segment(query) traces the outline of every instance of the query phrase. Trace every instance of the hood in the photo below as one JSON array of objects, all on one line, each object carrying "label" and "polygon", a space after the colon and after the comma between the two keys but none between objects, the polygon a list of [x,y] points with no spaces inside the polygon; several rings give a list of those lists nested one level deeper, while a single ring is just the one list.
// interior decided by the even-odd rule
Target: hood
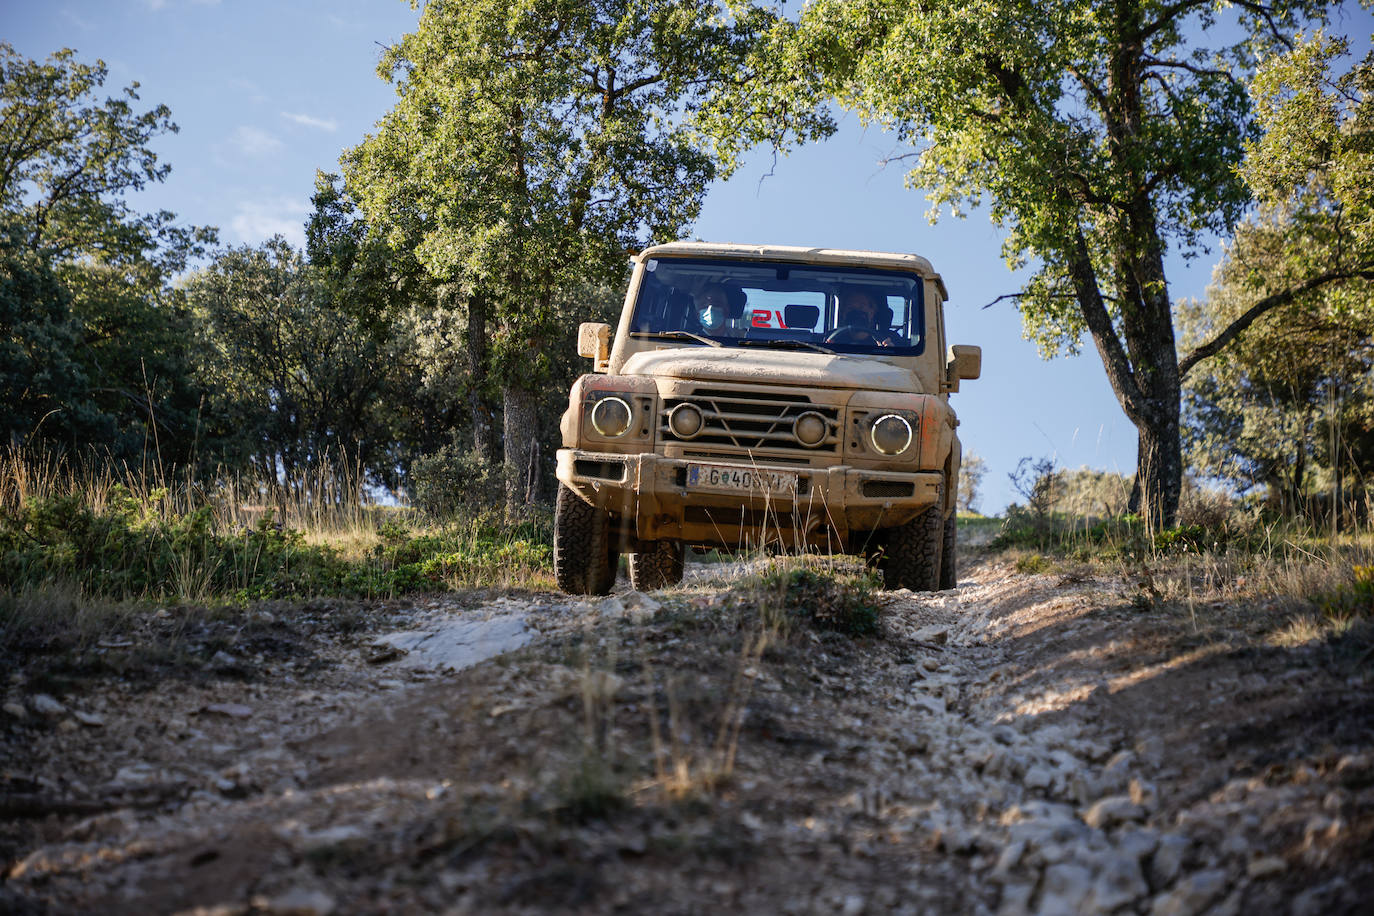
[{"label": "hood", "polygon": [[621,374],[685,379],[814,387],[912,392],[921,390],[916,375],[906,368],[874,357],[823,354],[813,352],[695,346],[670,348],[633,354],[622,364]]}]

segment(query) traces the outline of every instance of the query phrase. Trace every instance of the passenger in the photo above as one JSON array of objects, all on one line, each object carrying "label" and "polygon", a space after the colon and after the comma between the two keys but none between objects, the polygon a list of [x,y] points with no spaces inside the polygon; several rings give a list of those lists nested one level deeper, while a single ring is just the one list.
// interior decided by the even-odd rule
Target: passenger
[{"label": "passenger", "polygon": [[706,285],[695,295],[694,300],[697,318],[702,328],[707,334],[719,336],[737,336],[738,331],[731,323],[731,310],[729,293],[723,284],[714,282]]}]

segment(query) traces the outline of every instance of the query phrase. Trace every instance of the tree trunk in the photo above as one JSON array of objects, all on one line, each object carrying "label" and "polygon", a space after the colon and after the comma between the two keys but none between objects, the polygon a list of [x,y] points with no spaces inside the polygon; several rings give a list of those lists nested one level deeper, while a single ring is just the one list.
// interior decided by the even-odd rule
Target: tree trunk
[{"label": "tree trunk", "polygon": [[508,382],[503,388],[504,412],[504,458],[506,509],[508,514],[518,513],[525,504],[527,472],[538,433],[537,400],[534,391]]},{"label": "tree trunk", "polygon": [[486,395],[489,369],[487,323],[489,306],[484,295],[478,292],[469,298],[468,305],[468,319],[466,337],[469,375],[467,396],[472,422],[473,450],[476,455],[489,464],[495,465],[497,455],[491,408]]},{"label": "tree trunk", "polygon": [[1174,526],[1182,487],[1182,461],[1178,402],[1174,401],[1172,412],[1160,418],[1161,422],[1138,425],[1138,460],[1137,477],[1141,482],[1141,504],[1148,531],[1155,532]]}]

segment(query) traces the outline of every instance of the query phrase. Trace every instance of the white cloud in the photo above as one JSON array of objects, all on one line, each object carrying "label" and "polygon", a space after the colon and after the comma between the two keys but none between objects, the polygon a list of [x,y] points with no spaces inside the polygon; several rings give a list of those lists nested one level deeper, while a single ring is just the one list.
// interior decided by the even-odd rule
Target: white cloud
[{"label": "white cloud", "polygon": [[274,136],[258,128],[245,125],[237,128],[231,136],[231,142],[238,151],[244,155],[251,157],[259,157],[271,154],[282,148],[284,144]]},{"label": "white cloud", "polygon": [[307,114],[300,113],[282,112],[283,117],[297,124],[330,132],[337,131],[338,123],[332,119],[317,118]]},{"label": "white cloud", "polygon": [[240,202],[236,214],[232,219],[230,228],[239,241],[250,244],[256,244],[280,234],[299,249],[305,246],[304,224],[309,212],[309,207],[298,199],[289,197]]}]

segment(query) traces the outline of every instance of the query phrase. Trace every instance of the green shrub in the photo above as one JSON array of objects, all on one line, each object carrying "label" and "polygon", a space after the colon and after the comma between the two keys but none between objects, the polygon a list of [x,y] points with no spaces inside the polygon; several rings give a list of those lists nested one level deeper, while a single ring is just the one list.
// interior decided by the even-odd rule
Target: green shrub
[{"label": "green shrub", "polygon": [[1312,600],[1319,610],[1329,619],[1340,621],[1374,616],[1374,565],[1357,565],[1352,568],[1352,582],[1337,588],[1314,596]]},{"label": "green shrub", "polygon": [[879,629],[878,605],[873,597],[879,583],[870,573],[848,574],[802,566],[775,570],[765,575],[762,582],[766,602],[765,611],[776,615],[773,621],[786,629],[791,622],[798,622],[816,629],[832,631],[855,637],[875,635]]},{"label": "green shrub", "polygon": [[410,477],[410,496],[413,505],[434,519],[448,519],[458,515],[475,515],[504,504],[504,479],[502,467],[488,462],[479,455],[456,444],[450,444],[429,455],[416,460],[412,466]]}]

